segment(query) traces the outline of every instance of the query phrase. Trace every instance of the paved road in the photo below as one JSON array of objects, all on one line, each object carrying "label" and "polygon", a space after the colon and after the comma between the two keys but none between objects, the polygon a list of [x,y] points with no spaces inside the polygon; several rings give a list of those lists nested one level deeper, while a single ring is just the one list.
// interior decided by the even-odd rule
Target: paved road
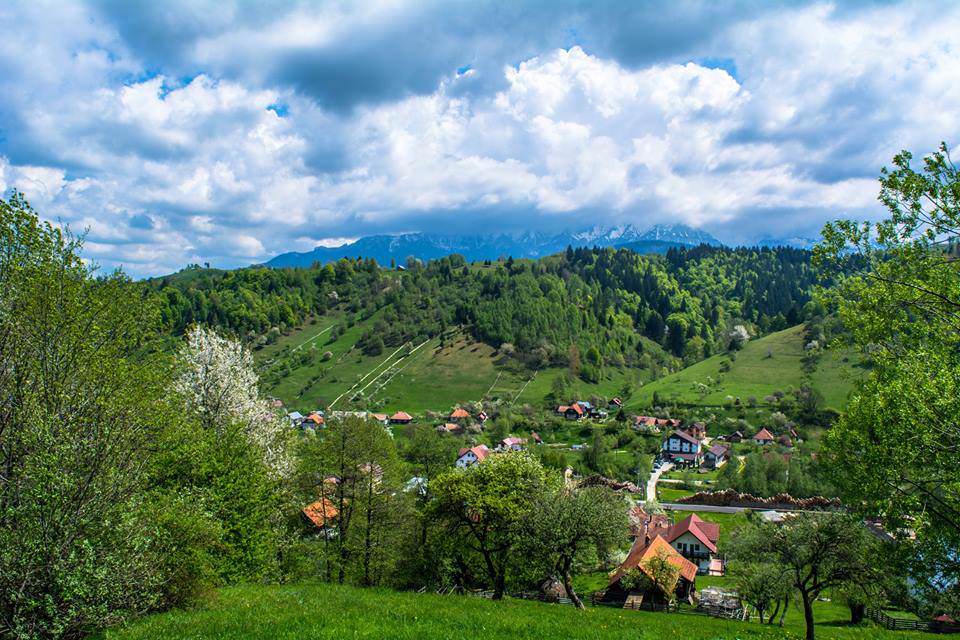
[{"label": "paved road", "polygon": [[[665,510],[688,511],[694,511],[720,513],[739,513],[752,509],[745,507],[738,507],[707,505],[685,504],[677,503],[662,503],[661,505]],[[760,510],[769,510],[767,509],[757,509]]]},{"label": "paved road", "polygon": [[656,500],[656,487],[661,475],[673,468],[673,463],[667,463],[652,472],[646,486],[646,500],[649,501]]}]

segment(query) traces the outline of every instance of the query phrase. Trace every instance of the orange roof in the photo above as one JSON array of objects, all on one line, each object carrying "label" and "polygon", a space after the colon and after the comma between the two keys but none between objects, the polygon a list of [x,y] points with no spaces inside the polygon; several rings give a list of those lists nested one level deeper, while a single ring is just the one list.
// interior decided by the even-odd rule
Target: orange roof
[{"label": "orange roof", "polygon": [[392,420],[412,420],[412,416],[402,411],[398,411],[389,418]]},{"label": "orange roof", "polygon": [[765,428],[763,428],[752,438],[755,440],[773,440],[774,438],[772,433]]},{"label": "orange roof", "polygon": [[317,413],[311,413],[305,420],[313,421],[316,425],[322,425],[326,422],[323,417]]},{"label": "orange roof", "polygon": [[328,520],[332,520],[337,517],[339,512],[332,502],[326,498],[322,499],[310,504],[302,510],[303,515],[307,518],[317,527],[323,527]]},{"label": "orange roof", "polygon": [[458,431],[462,429],[461,425],[454,423],[445,423],[443,426],[446,431],[449,432]]},{"label": "orange roof", "polygon": [[657,535],[648,545],[641,537],[636,539],[626,559],[611,576],[608,584],[612,585],[618,581],[624,573],[632,569],[637,568],[649,575],[648,564],[650,560],[661,555],[665,556],[670,564],[678,568],[682,577],[690,582],[694,581],[698,570],[697,565],[684,558],[661,536]]},{"label": "orange roof", "polygon": [[465,410],[459,407],[451,413],[449,417],[452,419],[462,419],[469,418],[470,414]]},{"label": "orange roof", "polygon": [[388,415],[381,413],[373,413],[371,414],[373,418],[379,421],[384,421],[388,419]]}]

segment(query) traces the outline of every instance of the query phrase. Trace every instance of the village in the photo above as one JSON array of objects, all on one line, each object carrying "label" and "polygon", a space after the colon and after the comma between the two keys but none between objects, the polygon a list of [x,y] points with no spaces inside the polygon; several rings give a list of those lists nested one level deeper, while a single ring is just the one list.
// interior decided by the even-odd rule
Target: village
[{"label": "village", "polygon": [[[805,508],[829,508],[837,505],[829,500],[800,502],[784,495],[772,500],[728,492],[698,493],[669,501],[658,495],[658,484],[674,485],[677,481],[663,478],[671,472],[714,474],[726,465],[742,465],[747,450],[773,453],[789,461],[794,445],[802,441],[797,430],[788,424],[779,435],[765,426],[748,435],[739,430],[711,437],[705,422],[647,415],[626,416],[630,430],[659,442],[646,482],[640,483],[594,475],[586,479],[567,466],[563,473],[568,484],[601,484],[621,492],[630,524],[630,539],[623,542],[627,550],[622,561],[607,572],[600,589],[591,593],[591,603],[598,606],[617,606],[629,609],[677,610],[678,603],[715,616],[749,620],[751,609],[723,579],[727,572],[727,562],[721,541],[722,521],[733,523],[732,516],[756,518],[769,523],[781,523]],[[456,406],[445,414],[435,415],[433,428],[444,437],[458,438],[465,442],[449,462],[456,469],[468,469],[502,455],[547,450],[549,446],[537,431],[531,430],[484,442],[480,440],[491,417],[488,411]],[[293,429],[323,430],[329,421],[353,418],[378,422],[393,436],[394,430],[417,423],[418,419],[401,409],[391,413],[316,410],[304,415],[296,411],[286,414]],[[623,401],[615,396],[602,404],[581,400],[559,405],[552,412],[553,419],[569,423],[588,423],[601,430],[614,414],[623,419]],[[302,517],[309,530],[324,537],[337,535],[337,509],[327,497],[303,508]],[[563,585],[549,580],[538,598],[568,602]],[[413,476],[405,484],[407,491],[426,492],[427,478]],[[571,452],[583,451],[587,444],[575,443],[568,447]],[[708,579],[698,588],[698,577]],[[638,571],[647,577],[638,581]],[[700,488],[710,489],[707,481]]]}]

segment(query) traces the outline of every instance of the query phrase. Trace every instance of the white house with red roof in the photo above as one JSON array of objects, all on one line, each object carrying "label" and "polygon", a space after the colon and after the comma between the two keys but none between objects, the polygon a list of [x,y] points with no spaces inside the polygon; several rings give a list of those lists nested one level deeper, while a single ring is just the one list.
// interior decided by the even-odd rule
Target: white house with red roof
[{"label": "white house with red roof", "polygon": [[459,468],[464,468],[481,462],[489,456],[492,452],[484,443],[473,447],[460,449],[455,465]]},{"label": "white house with red roof", "polygon": [[762,445],[768,445],[774,443],[774,437],[772,433],[768,430],[766,428],[762,428],[758,433],[754,435],[752,439],[755,444]]},{"label": "white house with red roof", "polygon": [[703,452],[702,441],[684,431],[676,430],[663,441],[661,453],[661,457],[679,466],[688,467],[699,467],[703,461]]},{"label": "white house with red roof", "polygon": [[499,444],[499,448],[504,451],[521,451],[525,449],[527,441],[525,438],[513,437],[509,437],[501,440]]},{"label": "white house with red roof", "polygon": [[716,575],[717,563],[721,576],[723,570],[721,561],[717,554],[717,545],[720,533],[720,524],[706,521],[693,514],[673,525],[664,535],[664,539],[686,559],[696,564],[700,573]]},{"label": "white house with red roof", "polygon": [[729,459],[730,448],[728,445],[716,444],[707,450],[704,457],[704,461],[707,466],[714,469],[717,469],[724,465]]}]

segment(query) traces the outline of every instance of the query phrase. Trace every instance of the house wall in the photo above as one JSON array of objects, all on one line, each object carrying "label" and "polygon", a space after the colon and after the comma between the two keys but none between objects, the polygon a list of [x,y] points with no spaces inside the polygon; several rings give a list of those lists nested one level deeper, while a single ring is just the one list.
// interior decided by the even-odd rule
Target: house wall
[{"label": "house wall", "polygon": [[[710,563],[710,550],[695,536],[691,533],[687,532],[675,539],[670,545],[676,549],[686,558],[698,566],[698,569],[702,572],[708,572]],[[706,558],[693,557],[692,553],[706,554]]]}]

